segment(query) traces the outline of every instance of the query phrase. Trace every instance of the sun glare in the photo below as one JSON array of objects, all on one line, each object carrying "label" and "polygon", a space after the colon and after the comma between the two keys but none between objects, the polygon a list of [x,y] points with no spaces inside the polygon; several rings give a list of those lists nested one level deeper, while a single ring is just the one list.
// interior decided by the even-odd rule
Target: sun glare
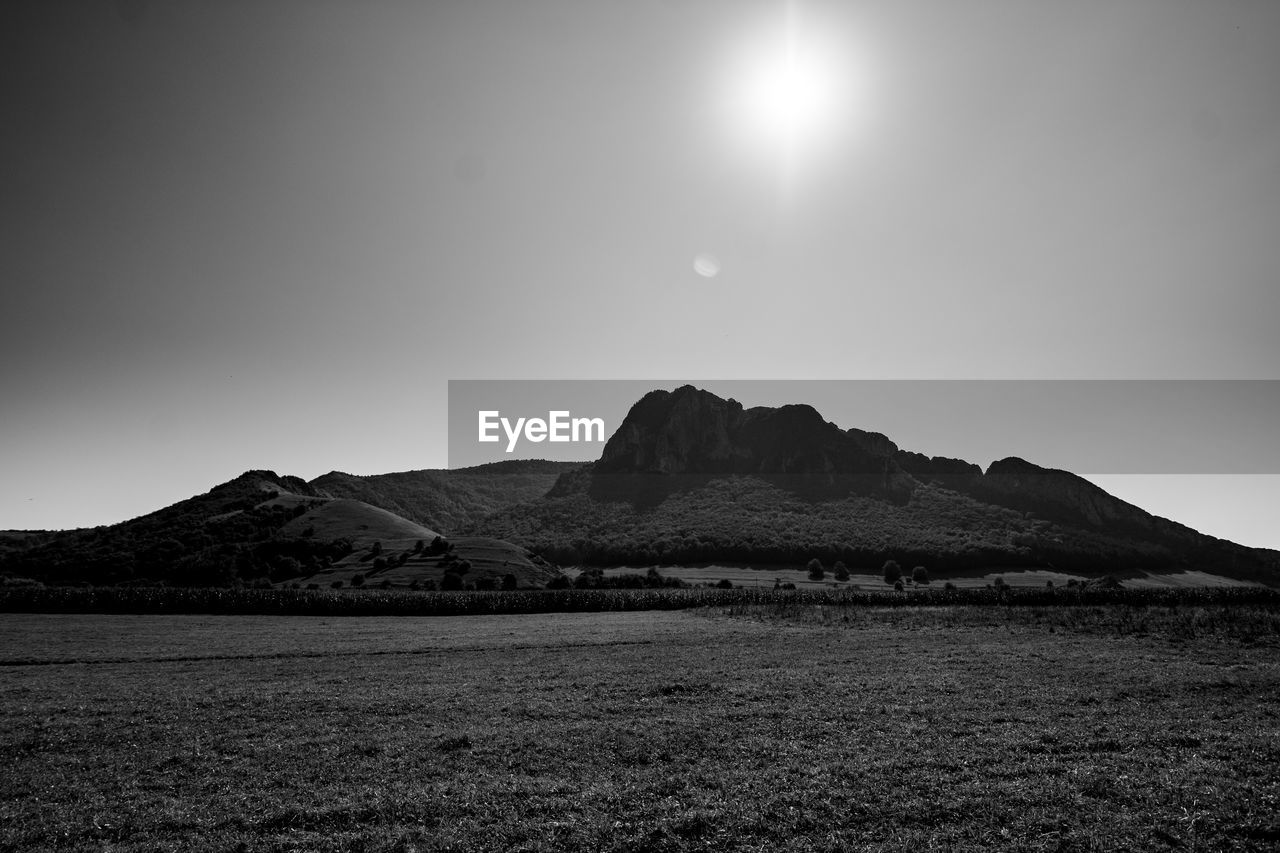
[{"label": "sun glare", "polygon": [[861,94],[854,61],[858,53],[849,42],[847,22],[817,20],[802,15],[797,0],[789,0],[782,9],[786,14],[775,14],[741,37],[724,66],[721,79],[723,102],[731,114],[728,124],[734,145],[755,164],[762,164],[789,183],[821,157],[848,128]]},{"label": "sun glare", "polygon": [[742,88],[742,105],[745,117],[755,132],[772,137],[775,142],[794,142],[820,130],[824,115],[834,108],[823,70],[813,57],[797,49],[792,38],[777,57],[761,57],[757,65],[745,75]]}]

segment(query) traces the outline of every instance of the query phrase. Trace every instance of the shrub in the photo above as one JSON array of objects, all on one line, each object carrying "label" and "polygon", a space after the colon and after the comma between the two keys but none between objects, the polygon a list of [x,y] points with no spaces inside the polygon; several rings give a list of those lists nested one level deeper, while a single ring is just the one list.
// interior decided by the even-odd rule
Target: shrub
[{"label": "shrub", "polygon": [[364,575],[356,572],[351,579],[351,585],[354,587],[362,587],[365,581]]},{"label": "shrub", "polygon": [[850,577],[850,574],[844,562],[842,561],[837,561],[833,567],[833,575],[835,580],[843,582],[848,581]]},{"label": "shrub", "polygon": [[812,558],[807,564],[808,576],[810,580],[819,581],[823,580],[825,576],[824,568],[820,560],[816,558]]},{"label": "shrub", "polygon": [[894,586],[895,591],[902,592],[904,591],[905,587],[901,579],[895,581]]},{"label": "shrub", "polygon": [[274,567],[271,575],[279,579],[285,579],[297,576],[302,573],[302,567],[300,562],[295,558],[285,555],[277,557],[274,561]]},{"label": "shrub", "polygon": [[450,571],[445,573],[440,584],[440,589],[446,591],[458,591],[464,588],[462,577],[458,573]]},{"label": "shrub", "polygon": [[955,591],[957,588],[955,584],[951,581],[947,581],[944,585],[944,590],[949,591]]},{"label": "shrub", "polygon": [[899,582],[902,576],[902,571],[900,565],[894,560],[890,559],[885,562],[882,569],[884,580],[887,584],[895,584]]},{"label": "shrub", "polygon": [[516,577],[513,573],[506,573],[501,580],[501,588],[508,591],[518,589],[518,581]]},{"label": "shrub", "polygon": [[586,589],[595,588],[600,586],[604,583],[603,569],[596,567],[586,567],[580,572],[578,576],[573,582],[573,587],[579,589]]},{"label": "shrub", "polygon": [[917,565],[912,572],[912,581],[919,584],[929,584],[930,582],[929,574],[926,568],[923,566]]},{"label": "shrub", "polygon": [[727,578],[723,578],[715,584],[716,587],[722,589],[732,589],[733,585],[731,581]]},{"label": "shrub", "polygon": [[335,580],[330,584],[331,588],[336,589],[341,589],[343,586],[343,581],[339,580]]}]

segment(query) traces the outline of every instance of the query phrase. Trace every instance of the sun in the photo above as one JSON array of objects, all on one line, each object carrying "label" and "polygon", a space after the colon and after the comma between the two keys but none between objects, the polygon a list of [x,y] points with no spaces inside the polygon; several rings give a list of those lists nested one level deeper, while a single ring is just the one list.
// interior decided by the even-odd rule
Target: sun
[{"label": "sun", "polygon": [[817,57],[800,49],[793,38],[788,40],[773,56],[763,55],[745,72],[741,85],[741,110],[750,130],[782,144],[796,144],[821,131],[824,121],[835,109],[831,81]]},{"label": "sun", "polygon": [[863,53],[847,20],[829,16],[824,19],[809,11],[802,15],[799,2],[791,0],[743,32],[722,67],[720,81],[722,97],[730,115],[725,125],[733,144],[747,159],[790,182],[838,147],[857,115],[865,86],[860,59]]}]

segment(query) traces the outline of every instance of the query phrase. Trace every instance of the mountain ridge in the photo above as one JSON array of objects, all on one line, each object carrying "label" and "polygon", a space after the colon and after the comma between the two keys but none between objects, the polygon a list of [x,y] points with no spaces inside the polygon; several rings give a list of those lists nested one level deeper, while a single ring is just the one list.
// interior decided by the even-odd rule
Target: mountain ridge
[{"label": "mountain ridge", "polygon": [[[1205,535],[1131,505],[1072,472],[1043,467],[1014,456],[993,461],[986,469],[964,460],[905,451],[884,434],[837,427],[806,404],[749,408],[690,385],[650,392],[633,405],[596,462],[562,474],[541,504],[524,504],[485,519],[479,526],[565,562],[626,562],[638,559],[679,560],[800,561],[816,556],[869,563],[899,556],[963,570],[988,565],[1056,566],[1097,573],[1147,570],[1178,571],[1212,567],[1243,579],[1277,578],[1277,566],[1267,553]],[[762,535],[773,524],[778,536]]]},{"label": "mountain ridge", "polygon": [[71,531],[0,531],[0,571],[61,583],[161,582],[218,585],[260,578],[276,580],[358,571],[384,539],[398,548],[404,575],[430,563],[420,543],[437,535],[471,537],[496,567],[517,566],[541,583],[550,575],[535,554],[562,564],[647,565],[714,562],[803,564],[814,557],[875,571],[885,559],[925,564],[940,575],[1002,567],[1047,567],[1089,574],[1200,571],[1280,586],[1280,552],[1254,549],[1204,534],[1125,502],[1078,475],[1010,456],[982,467],[965,460],[906,451],[884,434],[831,424],[808,404],[748,408],[692,386],[647,392],[630,410],[594,463],[510,460],[464,469],[430,469],[366,476],[333,471],[309,481],[255,468],[205,492],[122,524]]}]

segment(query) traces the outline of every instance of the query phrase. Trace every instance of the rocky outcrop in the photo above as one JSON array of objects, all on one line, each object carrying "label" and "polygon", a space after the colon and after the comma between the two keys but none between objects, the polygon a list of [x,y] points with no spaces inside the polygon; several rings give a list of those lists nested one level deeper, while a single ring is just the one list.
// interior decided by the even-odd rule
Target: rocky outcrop
[{"label": "rocky outcrop", "polygon": [[894,455],[895,462],[907,472],[922,482],[929,482],[960,491],[966,491],[982,478],[983,474],[981,467],[961,459],[938,456],[930,457],[924,454],[908,451],[898,450]]},{"label": "rocky outcrop", "polygon": [[979,482],[971,489],[992,502],[1045,516],[1096,527],[1122,527],[1126,529],[1152,530],[1155,518],[1139,508],[1116,498],[1087,480],[1064,470],[1045,468],[1016,457],[1009,457],[992,463]]},{"label": "rocky outcrop", "polygon": [[602,473],[643,473],[674,474],[694,471],[712,473],[733,471],[745,464],[744,450],[736,446],[733,436],[741,426],[744,414],[741,404],[734,400],[725,400],[689,386],[684,386],[673,392],[652,391],[634,404],[623,422],[609,439],[595,468]]},{"label": "rocky outcrop", "polygon": [[875,433],[847,432],[826,421],[811,405],[790,405],[744,409],[736,400],[726,400],[688,385],[671,392],[653,391],[636,403],[608,442],[594,470],[599,473],[708,474],[741,473],[825,475],[850,474],[901,474],[891,455],[897,446]]}]

